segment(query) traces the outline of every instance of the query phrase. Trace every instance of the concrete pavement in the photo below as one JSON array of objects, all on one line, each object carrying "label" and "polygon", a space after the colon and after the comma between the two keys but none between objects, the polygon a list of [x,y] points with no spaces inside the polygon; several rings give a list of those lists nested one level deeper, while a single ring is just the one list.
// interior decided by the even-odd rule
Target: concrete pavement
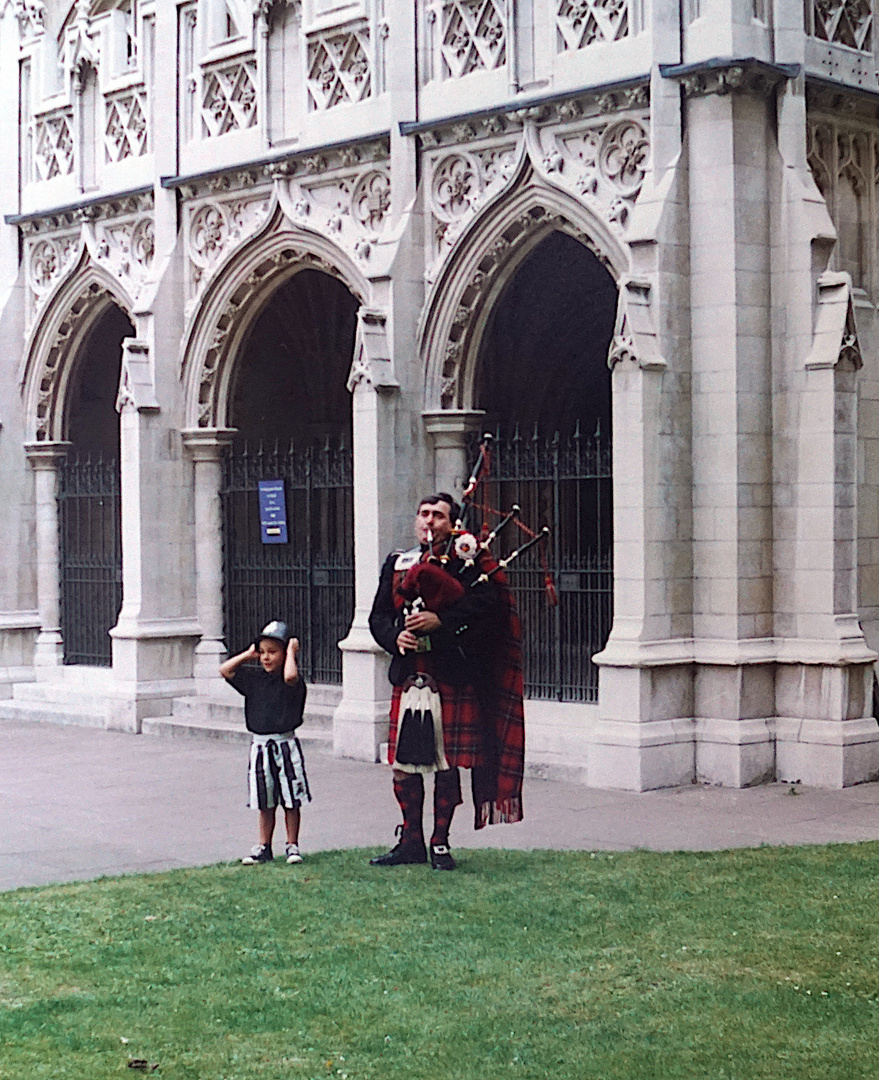
[{"label": "concrete pavement", "polygon": [[[0,720],[0,890],[132,872],[148,872],[236,859],[248,851],[255,838],[256,814],[245,806],[246,747],[210,739],[169,739],[34,722]],[[802,789],[793,797],[787,784],[740,790],[694,786],[639,794],[604,791],[553,781],[525,779],[525,822],[473,832],[469,794],[455,819],[451,837],[453,848],[507,847],[512,848],[703,850],[771,844],[799,844],[879,839],[879,784],[867,784],[840,791]],[[314,802],[303,811],[302,848],[305,853],[328,849],[391,844],[398,817],[387,767],[339,759],[306,745],[306,758]]]}]

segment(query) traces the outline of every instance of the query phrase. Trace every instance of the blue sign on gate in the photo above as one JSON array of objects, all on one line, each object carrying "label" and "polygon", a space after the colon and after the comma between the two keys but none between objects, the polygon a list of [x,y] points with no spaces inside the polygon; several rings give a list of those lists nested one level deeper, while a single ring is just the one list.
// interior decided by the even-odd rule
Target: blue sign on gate
[{"label": "blue sign on gate", "polygon": [[288,533],[284,481],[280,479],[259,481],[259,499],[261,534],[262,544],[279,544],[288,542]]}]

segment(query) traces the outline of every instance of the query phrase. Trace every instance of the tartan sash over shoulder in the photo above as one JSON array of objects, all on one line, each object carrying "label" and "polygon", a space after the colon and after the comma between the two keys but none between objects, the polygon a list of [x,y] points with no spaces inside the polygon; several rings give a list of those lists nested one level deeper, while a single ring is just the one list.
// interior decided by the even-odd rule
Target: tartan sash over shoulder
[{"label": "tartan sash over shoulder", "polygon": [[[515,823],[523,819],[522,794],[525,748],[521,628],[513,597],[504,574],[500,571],[491,579],[496,583],[502,606],[496,629],[497,643],[493,676],[482,697],[482,723],[486,737],[488,761],[486,765],[473,767],[472,784],[476,830],[488,824]],[[485,568],[492,570],[493,563]]]}]

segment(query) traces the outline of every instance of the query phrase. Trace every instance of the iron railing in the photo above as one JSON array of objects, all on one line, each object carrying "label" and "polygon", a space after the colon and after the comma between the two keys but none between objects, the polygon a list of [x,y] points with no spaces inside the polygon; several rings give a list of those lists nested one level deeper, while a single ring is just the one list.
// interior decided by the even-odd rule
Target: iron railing
[{"label": "iron railing", "polygon": [[60,466],[58,491],[60,546],[61,622],[65,665],[112,666],[112,651],[109,630],[115,625],[122,601],[121,500],[119,462],[115,458],[68,457]]},{"label": "iron railing", "polygon": [[[553,608],[546,601],[545,572],[541,558],[532,551],[511,565],[508,572],[522,623],[526,697],[541,699],[596,702],[598,698],[598,670],[591,657],[604,647],[611,628],[613,606],[611,441],[599,428],[591,435],[582,435],[579,424],[571,434],[497,430],[492,446],[492,463],[484,501],[503,511],[517,503],[522,507],[521,520],[533,528],[549,525],[552,534],[544,549],[547,566],[557,585],[559,604]],[[495,553],[497,557],[508,554],[524,537],[512,526],[499,536]],[[473,461],[477,452],[474,438]]]},{"label": "iron railing", "polygon": [[[236,443],[224,455],[221,496],[223,519],[225,640],[231,652],[241,651],[267,621],[276,618],[287,621],[301,641],[300,666],[305,678],[314,683],[341,683],[341,657],[337,642],[347,634],[353,614],[353,492],[351,447],[344,439],[326,439],[319,444],[282,447]],[[289,541],[285,544],[261,543],[258,491],[259,480],[282,479],[285,487]]]}]

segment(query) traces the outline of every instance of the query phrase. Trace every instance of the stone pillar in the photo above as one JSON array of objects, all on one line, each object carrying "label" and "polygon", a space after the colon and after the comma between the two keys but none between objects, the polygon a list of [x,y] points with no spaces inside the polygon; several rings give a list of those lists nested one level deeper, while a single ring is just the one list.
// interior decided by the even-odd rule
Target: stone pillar
[{"label": "stone pillar", "polygon": [[36,667],[44,669],[57,668],[63,663],[63,645],[60,626],[60,567],[58,493],[58,469],[70,447],[68,442],[36,442],[25,445],[26,454],[34,472],[35,492],[37,592],[37,603],[40,622],[34,661]]},{"label": "stone pillar", "polygon": [[784,79],[783,73],[742,66],[721,77],[717,70],[703,70],[684,81],[689,136],[693,463],[693,619],[695,672],[696,780],[739,787],[774,777],[773,719],[774,709],[773,480],[771,226],[772,175],[777,166],[768,141],[775,88]]},{"label": "stone pillar", "polygon": [[444,491],[459,497],[467,483],[473,463],[468,458],[467,436],[478,429],[485,412],[478,410],[441,410],[423,413],[425,429],[432,440],[434,452],[434,491]]},{"label": "stone pillar", "polygon": [[388,658],[369,632],[368,620],[382,562],[390,547],[394,511],[395,469],[394,427],[396,397],[389,386],[374,387],[369,377],[362,371],[352,378],[353,392],[354,529],[355,541],[355,610],[351,629],[339,646],[343,652],[343,697],[334,715],[334,754],[377,762],[381,743],[386,739],[390,691],[387,675]]},{"label": "stone pillar", "polygon": [[862,364],[847,273],[824,273],[818,280],[818,299],[813,346],[801,374],[798,451],[791,512],[779,522],[788,559],[779,581],[779,606],[786,609],[783,625],[790,636],[780,637],[776,683],[776,746],[778,779],[837,789],[879,776],[879,729],[872,714],[873,665],[877,654],[869,649],[857,614],[857,377]]},{"label": "stone pillar", "polygon": [[146,341],[128,338],[123,343],[122,376],[117,404],[120,414],[120,455],[123,600],[116,625],[110,631],[113,644],[113,683],[107,727],[139,733],[143,717],[169,714],[173,697],[192,692],[193,645],[201,630],[193,617],[169,615],[165,587],[170,571],[169,561],[180,557],[174,544],[178,526],[165,507],[173,500],[173,484],[179,481],[179,464],[168,461],[168,432],[163,426],[152,382],[151,351]]},{"label": "stone pillar", "polygon": [[235,429],[206,428],[183,431],[183,441],[193,460],[194,473],[195,542],[197,615],[202,637],[195,649],[194,678],[216,683],[217,669],[227,653],[223,632],[222,589],[223,585],[222,530],[220,493],[222,452],[235,436]]}]

